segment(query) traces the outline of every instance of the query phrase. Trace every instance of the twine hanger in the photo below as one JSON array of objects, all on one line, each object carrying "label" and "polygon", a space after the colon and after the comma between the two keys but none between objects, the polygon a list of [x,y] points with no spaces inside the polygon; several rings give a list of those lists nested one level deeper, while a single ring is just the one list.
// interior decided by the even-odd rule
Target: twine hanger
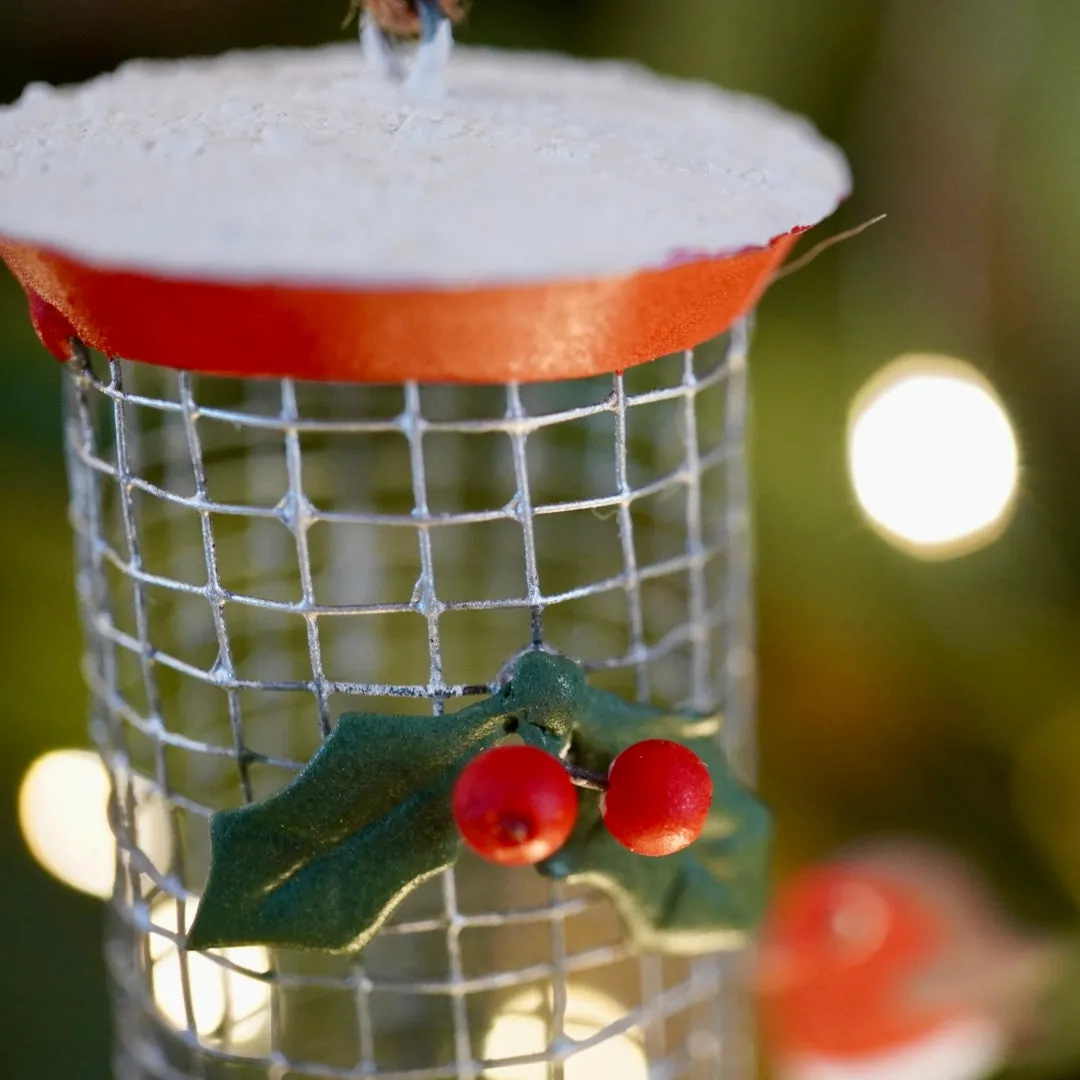
[{"label": "twine hanger", "polygon": [[[368,64],[388,81],[403,83],[411,93],[435,97],[441,96],[445,88],[445,72],[453,46],[452,25],[464,19],[466,12],[465,0],[351,0],[351,8],[346,20],[346,26],[357,13],[361,13],[360,26],[361,43]],[[414,62],[407,74],[391,40],[419,37],[419,46]]]},{"label": "twine hanger", "polygon": [[418,37],[423,35],[425,26],[425,9],[437,19],[446,18],[455,25],[465,19],[466,9],[462,0],[352,0],[349,14],[346,20],[346,26],[361,11],[365,12],[375,26],[385,33],[402,38]]}]

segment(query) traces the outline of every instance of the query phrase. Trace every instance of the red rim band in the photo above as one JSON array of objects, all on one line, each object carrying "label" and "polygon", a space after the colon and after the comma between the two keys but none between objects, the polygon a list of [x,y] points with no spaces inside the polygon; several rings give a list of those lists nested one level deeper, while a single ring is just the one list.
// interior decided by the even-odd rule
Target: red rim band
[{"label": "red rim band", "polygon": [[57,325],[65,320],[84,343],[105,353],[159,365],[217,375],[377,383],[413,381],[487,383],[547,381],[608,373],[697,345],[723,332],[757,302],[798,237],[798,230],[764,247],[721,258],[700,258],[668,268],[619,277],[548,284],[497,287],[381,289],[331,288],[305,285],[212,283],[98,269],[49,250],[0,238],[0,256],[28,292],[56,310],[52,316],[38,308],[35,324],[46,329],[45,343],[56,355]]}]

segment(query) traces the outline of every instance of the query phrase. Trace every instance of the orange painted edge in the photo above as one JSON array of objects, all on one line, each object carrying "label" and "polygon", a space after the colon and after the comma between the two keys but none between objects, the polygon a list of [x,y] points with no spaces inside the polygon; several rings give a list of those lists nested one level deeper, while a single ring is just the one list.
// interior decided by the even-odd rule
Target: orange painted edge
[{"label": "orange painted edge", "polygon": [[69,335],[104,353],[167,367],[225,376],[294,378],[317,381],[396,383],[406,381],[488,383],[549,381],[609,373],[697,345],[721,333],[756,303],[803,230],[799,228],[764,247],[722,257],[691,258],[667,268],[627,275],[544,284],[454,288],[353,288],[274,283],[247,284],[198,281],[97,268],[51,250],[0,238],[0,255],[31,298],[34,323],[50,351],[66,359]]}]

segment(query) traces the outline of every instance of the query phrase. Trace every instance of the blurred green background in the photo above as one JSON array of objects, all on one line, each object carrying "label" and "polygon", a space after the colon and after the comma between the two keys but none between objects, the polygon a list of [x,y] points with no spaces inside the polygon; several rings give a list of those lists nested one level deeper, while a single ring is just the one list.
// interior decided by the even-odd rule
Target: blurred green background
[{"label": "blurred green background", "polygon": [[[783,873],[860,834],[914,829],[960,847],[979,862],[1023,918],[1042,926],[1072,926],[1080,893],[1080,309],[1080,2],[1068,0],[477,0],[464,37],[478,41],[639,58],[661,70],[758,92],[807,114],[850,153],[857,191],[830,230],[886,212],[889,220],[778,285],[764,304],[754,358],[756,494],[760,560],[762,786],[779,816],[778,872]],[[102,908],[55,883],[33,864],[18,836],[14,794],[25,766],[48,747],[83,744],[84,715],[59,436],[58,369],[35,342],[17,286],[0,275],[0,469],[4,490],[0,553],[0,701],[0,1067],[0,1080],[94,1080],[108,1076],[108,1018],[100,945]],[[1016,519],[1001,541],[977,554],[949,562],[924,563],[889,548],[860,520],[843,460],[847,411],[862,382],[894,356],[910,350],[951,353],[975,363],[994,383],[1016,423],[1023,456],[1022,494]],[[134,55],[206,53],[243,45],[319,42],[337,36],[345,0],[0,0],[0,100],[12,100],[26,82],[81,80]]]}]

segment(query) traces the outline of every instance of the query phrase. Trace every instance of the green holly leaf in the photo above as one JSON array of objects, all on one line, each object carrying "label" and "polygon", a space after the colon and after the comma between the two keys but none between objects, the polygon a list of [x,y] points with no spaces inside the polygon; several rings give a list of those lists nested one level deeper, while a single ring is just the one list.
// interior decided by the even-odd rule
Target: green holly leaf
[{"label": "green holly leaf", "polygon": [[208,883],[186,943],[195,950],[250,944],[341,952],[363,949],[407,893],[455,862],[460,842],[449,805],[453,783],[468,761],[513,733],[551,753],[563,753],[588,690],[579,667],[568,660],[533,651],[520,658],[507,685],[494,697],[449,716],[424,717],[351,714],[342,717],[333,733],[305,769],[288,787],[261,803],[213,815],[211,822],[212,857]]},{"label": "green holly leaf", "polygon": [[[588,769],[606,773],[612,760],[631,745],[650,739],[667,739],[688,744],[715,740],[721,731],[722,717],[718,714],[671,713],[651,706],[629,702],[610,692],[587,687],[583,694],[575,724],[573,750],[576,763]],[[725,764],[725,773],[730,771]]]},{"label": "green holly leaf", "polygon": [[538,868],[549,877],[594,885],[609,894],[641,948],[686,956],[743,946],[761,918],[767,899],[768,857],[771,829],[770,815],[763,805],[738,782],[716,740],[720,717],[670,715],[648,707],[633,705],[603,691],[589,690],[587,708],[575,734],[573,754],[582,767],[605,774],[612,759],[626,747],[646,739],[663,738],[682,742],[704,760],[713,778],[714,796],[710,817],[700,838],[685,851],[661,859],[637,856],[616,842],[603,824],[599,797],[583,798],[577,826],[567,845]]}]

